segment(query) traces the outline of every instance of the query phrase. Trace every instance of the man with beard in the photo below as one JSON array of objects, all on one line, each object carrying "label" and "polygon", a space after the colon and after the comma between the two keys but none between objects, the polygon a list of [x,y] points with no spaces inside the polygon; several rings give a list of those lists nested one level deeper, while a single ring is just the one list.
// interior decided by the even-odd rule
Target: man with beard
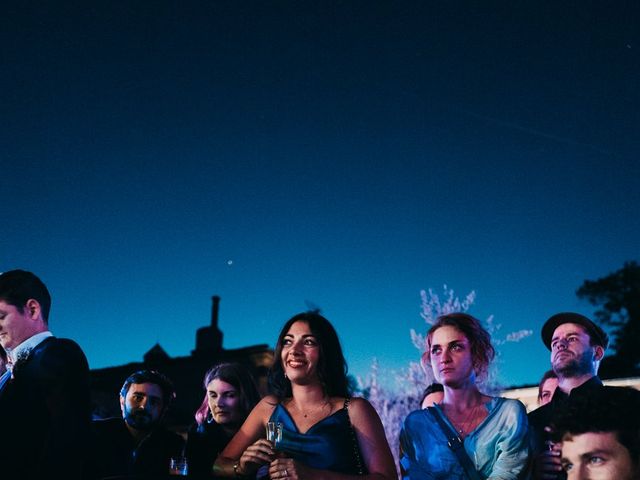
[{"label": "man with beard", "polygon": [[549,431],[553,416],[574,398],[590,394],[604,387],[596,373],[609,342],[607,334],[600,327],[583,315],[568,312],[554,315],[547,320],[542,329],[542,338],[544,343],[551,352],[551,366],[558,378],[558,385],[550,402],[529,413],[529,423],[532,434],[534,461],[534,478],[551,480],[566,478],[562,468],[560,446],[550,442]]},{"label": "man with beard", "polygon": [[172,383],[167,377],[156,371],[142,370],[134,373],[126,379],[120,393],[120,402],[122,417],[93,421],[94,443],[94,456],[95,477],[99,479],[115,477],[152,478],[162,478],[168,475],[170,458],[182,456],[184,444],[182,437],[162,427],[161,421],[175,395]]}]

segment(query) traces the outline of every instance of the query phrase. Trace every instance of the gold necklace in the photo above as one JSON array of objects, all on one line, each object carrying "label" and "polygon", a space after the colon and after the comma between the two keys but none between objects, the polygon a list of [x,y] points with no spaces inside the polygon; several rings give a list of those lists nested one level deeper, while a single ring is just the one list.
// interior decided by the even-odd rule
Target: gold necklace
[{"label": "gold necklace", "polygon": [[462,422],[454,421],[454,415],[452,415],[453,410],[447,414],[448,407],[445,406],[445,413],[458,434],[465,436],[473,429],[469,428],[473,423],[475,418],[475,414],[480,406],[482,404],[477,404],[468,411]]},{"label": "gold necklace", "polygon": [[329,399],[325,399],[325,401],[318,407],[311,409],[306,410],[306,413],[304,410],[294,403],[295,408],[302,414],[304,418],[306,418],[310,415],[317,415],[318,412],[322,412],[325,408],[327,406],[329,406],[331,410],[331,405]]}]

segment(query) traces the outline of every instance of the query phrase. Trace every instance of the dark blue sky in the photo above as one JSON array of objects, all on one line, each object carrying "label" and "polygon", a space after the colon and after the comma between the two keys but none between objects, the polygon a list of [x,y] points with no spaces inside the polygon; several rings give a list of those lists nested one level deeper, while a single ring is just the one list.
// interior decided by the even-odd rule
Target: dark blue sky
[{"label": "dark blue sky", "polygon": [[419,314],[419,289],[449,285],[462,295],[475,288],[479,297],[471,312],[483,319],[492,313],[505,331],[533,328],[534,337],[503,348],[502,380],[510,384],[534,383],[549,364],[538,334],[542,321],[559,310],[576,310],[591,316],[592,308],[574,297],[583,279],[600,277],[639,257],[640,37],[639,2],[421,2],[129,2],[64,2],[21,2],[4,8],[0,38],[3,46],[0,154],[2,159],[3,225],[0,270],[25,267],[41,275],[55,295],[51,326],[56,334],[75,338],[84,348],[93,368],[137,360],[157,341],[172,355],[187,355],[194,346],[195,329],[208,323],[211,294],[221,294],[221,323],[227,348],[273,342],[282,323],[312,300],[334,322],[344,342],[351,371],[362,376],[375,355],[384,368],[398,368],[419,357],[409,338],[409,328],[425,329]]}]

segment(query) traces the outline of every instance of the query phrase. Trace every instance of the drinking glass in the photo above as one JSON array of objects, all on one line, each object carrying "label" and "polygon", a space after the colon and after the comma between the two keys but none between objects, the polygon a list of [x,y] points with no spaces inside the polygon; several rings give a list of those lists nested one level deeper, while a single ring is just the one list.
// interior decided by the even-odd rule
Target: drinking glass
[{"label": "drinking glass", "polygon": [[188,470],[187,459],[183,455],[178,457],[173,457],[170,459],[169,474],[177,476],[185,476],[188,474]]},{"label": "drinking glass", "polygon": [[283,425],[281,422],[275,422],[269,421],[271,422],[267,422],[266,429],[266,436],[267,440],[271,442],[275,446],[273,447],[277,449],[282,439],[282,435]]}]

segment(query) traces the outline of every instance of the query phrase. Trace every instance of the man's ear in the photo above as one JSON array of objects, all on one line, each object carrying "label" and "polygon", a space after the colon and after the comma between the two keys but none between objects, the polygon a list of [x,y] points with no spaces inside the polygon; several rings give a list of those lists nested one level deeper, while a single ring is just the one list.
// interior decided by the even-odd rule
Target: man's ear
[{"label": "man's ear", "polygon": [[26,313],[30,319],[35,320],[41,318],[41,307],[38,301],[34,299],[28,299],[26,303],[24,308]]},{"label": "man's ear", "polygon": [[603,359],[605,352],[604,348],[602,346],[598,345],[597,344],[594,348],[594,358],[596,361],[600,361]]},{"label": "man's ear", "polygon": [[119,401],[122,415],[124,416],[125,399],[121,394],[119,397]]}]

